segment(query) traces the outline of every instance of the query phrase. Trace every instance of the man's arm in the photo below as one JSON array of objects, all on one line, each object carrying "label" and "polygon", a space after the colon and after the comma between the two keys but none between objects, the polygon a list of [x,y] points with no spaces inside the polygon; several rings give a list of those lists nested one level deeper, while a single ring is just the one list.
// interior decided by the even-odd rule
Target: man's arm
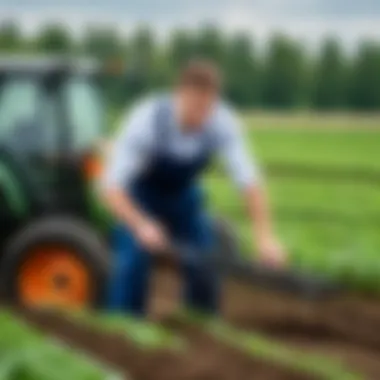
[{"label": "man's arm", "polygon": [[246,205],[253,224],[253,228],[259,253],[262,260],[270,264],[282,264],[286,261],[285,253],[275,234],[271,218],[271,213],[269,207],[269,203],[267,199],[267,192],[263,186],[253,184],[246,187],[242,190],[244,195]]},{"label": "man's arm", "polygon": [[276,264],[282,264],[285,260],[285,254],[277,239],[272,222],[270,209],[267,197],[267,193],[258,165],[254,162],[254,158],[248,154],[237,118],[230,110],[223,115],[221,122],[224,125],[220,132],[220,143],[219,148],[226,168],[230,176],[240,189],[242,193],[242,196],[252,223],[253,232],[259,253],[261,259],[267,263]]},{"label": "man's arm", "polygon": [[145,168],[149,159],[154,137],[152,130],[153,110],[151,104],[143,104],[134,110],[129,118],[123,122],[120,132],[111,148],[110,156],[107,161],[102,181],[102,193],[105,204],[113,214],[118,219],[128,227],[136,237],[147,249],[152,251],[160,249],[166,244],[164,233],[157,223],[136,204],[129,192],[130,186],[136,176],[140,174]]}]

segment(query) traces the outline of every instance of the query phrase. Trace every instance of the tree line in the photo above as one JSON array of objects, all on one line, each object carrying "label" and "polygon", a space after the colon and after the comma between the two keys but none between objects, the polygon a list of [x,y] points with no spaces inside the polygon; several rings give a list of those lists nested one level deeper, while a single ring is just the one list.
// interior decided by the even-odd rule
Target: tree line
[{"label": "tree line", "polygon": [[243,108],[262,108],[287,109],[306,108],[326,111],[349,109],[363,111],[380,111],[380,42],[372,40],[364,40],[359,43],[353,53],[348,54],[339,40],[331,37],[325,39],[317,49],[306,49],[302,43],[283,34],[275,34],[265,42],[264,48],[256,46],[250,35],[242,33],[227,36],[219,29],[213,26],[206,26],[194,32],[183,30],[174,31],[166,41],[156,39],[154,30],[147,28],[139,28],[126,37],[111,28],[91,27],[80,37],[74,38],[66,27],[60,24],[50,24],[43,27],[33,36],[23,34],[15,23],[9,21],[0,24],[0,55],[15,53],[43,53],[89,55],[103,60],[119,58],[126,64],[125,75],[120,79],[109,80],[107,84],[108,95],[115,105],[121,105],[148,91],[166,87],[172,83],[179,68],[189,59],[199,57],[212,59],[219,64],[225,74],[225,89],[227,97],[237,105]]}]

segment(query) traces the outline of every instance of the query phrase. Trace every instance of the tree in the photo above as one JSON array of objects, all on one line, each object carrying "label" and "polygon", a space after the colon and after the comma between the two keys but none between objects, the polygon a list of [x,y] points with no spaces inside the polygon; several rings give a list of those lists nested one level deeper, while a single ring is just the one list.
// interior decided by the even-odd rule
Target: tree
[{"label": "tree", "polygon": [[133,34],[129,44],[131,55],[131,57],[139,66],[142,65],[145,67],[152,65],[154,61],[156,50],[156,42],[153,33],[150,29],[144,27],[139,29]]},{"label": "tree", "polygon": [[194,50],[193,55],[202,58],[210,59],[214,61],[219,63],[223,63],[225,55],[224,56],[225,50],[224,37],[221,33],[216,27],[210,26],[206,26],[201,29],[197,35],[194,40]]},{"label": "tree", "polygon": [[17,24],[11,21],[3,21],[0,25],[0,50],[8,52],[17,50],[21,48],[22,42],[22,38],[20,30]]},{"label": "tree", "polygon": [[352,72],[350,90],[350,104],[354,109],[370,111],[371,110],[380,110],[380,46],[372,42],[362,42],[352,68]]},{"label": "tree", "polygon": [[51,24],[44,27],[39,33],[35,39],[35,46],[37,50],[50,53],[65,53],[70,52],[73,46],[72,40],[70,35],[68,31],[63,25],[55,24]]},{"label": "tree", "polygon": [[160,62],[159,52],[157,51],[154,37],[150,29],[144,28],[140,28],[134,33],[126,43],[126,57],[127,61],[126,65],[127,69],[126,76],[120,80],[116,85],[118,89],[118,102],[123,103],[146,93],[146,92],[162,83],[162,66]]},{"label": "tree", "polygon": [[231,40],[226,51],[225,67],[226,87],[226,93],[229,99],[230,99],[239,106],[250,107],[257,105],[260,90],[259,75],[259,65],[254,54],[252,42],[250,38],[243,34],[239,34]]},{"label": "tree", "polygon": [[263,74],[263,80],[262,99],[265,106],[280,108],[292,108],[298,105],[304,101],[305,77],[304,55],[302,50],[299,45],[282,35],[276,35],[271,40],[269,44],[269,50],[264,63]]},{"label": "tree", "polygon": [[114,29],[110,28],[90,27],[92,28],[87,29],[83,38],[82,43],[82,49],[84,53],[90,56],[100,59],[105,59],[117,56],[121,54],[122,46],[121,40],[117,33]]},{"label": "tree", "polygon": [[340,44],[336,39],[328,39],[324,43],[314,72],[312,98],[312,105],[318,109],[325,109],[327,110],[340,108],[345,105],[347,94],[347,69],[346,65],[347,59],[343,55]]},{"label": "tree", "polygon": [[168,45],[168,53],[167,57],[170,62],[172,67],[176,70],[185,64],[189,60],[194,56],[195,52],[195,42],[191,34],[183,30],[178,30],[173,33]]}]

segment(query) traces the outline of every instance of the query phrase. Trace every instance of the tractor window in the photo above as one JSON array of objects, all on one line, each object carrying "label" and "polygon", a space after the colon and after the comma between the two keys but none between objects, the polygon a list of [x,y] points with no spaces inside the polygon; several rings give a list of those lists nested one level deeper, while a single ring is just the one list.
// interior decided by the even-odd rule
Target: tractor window
[{"label": "tractor window", "polygon": [[55,150],[55,118],[52,112],[52,107],[50,100],[46,98],[42,89],[37,80],[26,78],[19,78],[9,77],[2,85],[0,91],[0,142],[16,151],[24,154],[35,153],[40,153]]},{"label": "tractor window", "polygon": [[29,80],[15,80],[7,80],[3,85],[0,92],[0,138],[2,139],[7,137],[12,131],[12,130],[20,125],[32,120],[36,118],[37,114],[37,109],[39,90],[33,81]]},{"label": "tractor window", "polygon": [[85,149],[94,144],[99,138],[102,131],[103,117],[104,116],[102,103],[96,86],[92,81],[84,79],[74,78],[65,85],[65,94],[68,100],[68,115],[74,143],[74,149],[77,151]]}]

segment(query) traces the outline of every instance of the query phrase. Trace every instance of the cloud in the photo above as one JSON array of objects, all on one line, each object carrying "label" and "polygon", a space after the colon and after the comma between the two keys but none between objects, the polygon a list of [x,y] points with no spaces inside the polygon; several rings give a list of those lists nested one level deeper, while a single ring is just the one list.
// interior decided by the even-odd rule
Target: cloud
[{"label": "cloud", "polygon": [[156,29],[159,35],[165,36],[172,28],[183,27],[195,29],[205,22],[215,23],[227,31],[243,30],[253,34],[259,39],[265,38],[274,31],[282,31],[309,41],[317,41],[327,34],[337,35],[348,44],[365,37],[380,38],[380,2],[376,0],[219,0],[192,0],[191,2],[175,0],[141,0],[137,1],[113,0],[65,0],[67,1],[33,0],[1,0],[0,11],[0,18],[13,18],[19,20],[26,30],[31,32],[48,20],[61,22],[67,25],[76,33],[81,32],[86,24],[91,23],[116,26],[121,32],[128,32],[138,24],[145,23]]},{"label": "cloud", "polygon": [[[305,13],[298,8],[291,11],[287,9],[286,17],[281,9],[283,2],[278,0],[279,8],[274,12],[267,12],[268,3],[256,9],[244,9],[240,7],[232,7],[221,12],[218,16],[219,22],[224,25],[224,29],[235,30],[248,30],[259,38],[266,38],[275,31],[287,33],[298,38],[316,42],[327,35],[333,35],[345,42],[351,43],[363,38],[380,38],[380,14],[370,14],[366,15],[358,14],[354,17],[336,17],[330,14],[326,17],[316,12]],[[302,0],[303,5],[309,3],[310,8],[315,1]]]},{"label": "cloud", "polygon": [[106,1],[102,0],[57,0],[53,2],[50,0],[19,0],[16,2],[13,0],[2,0],[0,7],[5,8],[11,8],[21,10],[42,10],[48,8],[71,8],[104,11],[111,10],[122,12],[126,12],[138,16],[146,15],[153,16],[158,16],[184,13],[189,11],[198,9],[202,12],[209,13],[234,4],[248,10],[277,14],[281,12],[285,15],[293,14],[329,16],[334,15],[341,17],[351,15],[355,16],[360,15],[380,15],[380,2],[376,0],[263,0],[192,0],[192,2],[176,0],[140,0],[136,1],[114,0],[110,0]]}]

